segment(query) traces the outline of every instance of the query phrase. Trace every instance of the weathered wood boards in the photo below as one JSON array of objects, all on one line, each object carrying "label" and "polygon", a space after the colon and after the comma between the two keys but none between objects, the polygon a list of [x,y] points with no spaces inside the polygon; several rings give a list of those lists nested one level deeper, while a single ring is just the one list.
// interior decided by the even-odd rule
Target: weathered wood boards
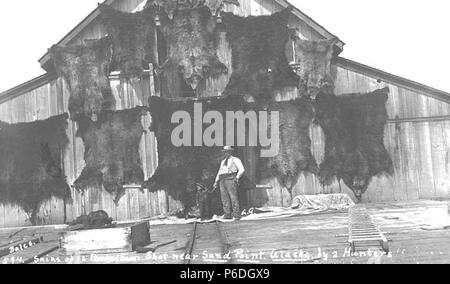
[{"label": "weathered wood boards", "polygon": [[2,257],[21,251],[26,250],[43,242],[43,238],[41,236],[40,238],[36,238],[31,240],[27,240],[25,241],[23,240],[9,244],[10,245],[0,247],[0,257]]},{"label": "weathered wood boards", "polygon": [[125,225],[116,228],[95,230],[75,231],[67,232],[63,234],[61,242],[62,249],[69,254],[80,254],[87,253],[91,254],[100,253],[122,253],[135,251],[134,250],[139,247],[144,247],[150,244],[150,229],[148,221],[131,225]]}]

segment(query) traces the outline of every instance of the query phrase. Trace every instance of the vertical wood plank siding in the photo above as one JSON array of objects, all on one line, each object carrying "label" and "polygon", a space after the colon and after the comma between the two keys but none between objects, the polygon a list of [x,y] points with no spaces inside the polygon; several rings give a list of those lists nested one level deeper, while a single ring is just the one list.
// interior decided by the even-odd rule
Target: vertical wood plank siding
[{"label": "vertical wood plank siding", "polygon": [[[445,121],[390,123],[385,128],[385,144],[394,161],[395,173],[392,177],[384,176],[375,178],[364,198],[364,202],[401,201],[450,196],[450,120]],[[166,196],[165,192],[151,193],[147,191],[141,192],[137,187],[128,189],[126,195],[117,207],[112,201],[112,197],[100,188],[92,188],[83,193],[72,191],[73,201],[70,205],[60,200],[54,199],[43,204],[39,214],[42,224],[60,224],[92,211],[101,209],[106,211],[116,220],[131,220],[175,212],[181,205]],[[392,90],[387,107],[390,119],[399,118],[426,117],[450,115],[450,105],[427,96],[386,83],[378,83],[376,79],[334,65],[333,72],[336,78],[336,94],[366,92],[387,86]],[[0,105],[0,120],[9,123],[29,122],[46,118],[67,112],[69,93],[63,80],[59,79]],[[117,109],[124,109],[147,104],[150,88],[149,77],[135,84],[119,78],[112,78],[111,84],[117,103]],[[80,138],[76,137],[76,123],[70,122],[67,131],[70,142],[62,158],[65,173],[70,184],[78,177],[84,166],[84,147]],[[253,206],[290,206],[292,196],[273,179],[269,184],[274,188],[269,190],[258,190],[247,194]],[[300,177],[294,189],[294,195],[346,192],[352,195],[350,190],[342,183],[323,188],[314,175],[307,174]],[[240,0],[241,7],[227,6],[227,11],[243,16],[254,15],[264,15],[279,11],[282,7],[270,0]],[[157,167],[158,159],[154,135],[148,131],[142,138],[140,149],[144,171],[147,177],[151,176]],[[10,227],[30,225],[28,217],[19,207],[0,206],[0,227]],[[229,80],[229,76],[223,76],[215,80],[208,80],[197,94],[200,96],[215,96],[221,93]],[[318,162],[323,161],[325,140],[320,127],[311,125],[312,149]],[[98,38],[105,35],[104,27],[97,21],[85,29],[72,43],[89,38]],[[290,26],[298,29],[301,36],[310,39],[318,39],[323,38],[310,27],[293,16],[290,20]],[[144,1],[140,0],[123,0],[114,2],[115,8],[129,12],[133,11]],[[231,70],[231,53],[227,42],[223,37],[218,54]],[[297,97],[297,90],[290,88],[279,93],[278,100],[289,100]],[[256,154],[250,151],[245,154],[249,172],[255,173]],[[151,120],[150,115],[142,120],[145,130],[149,127]]]}]

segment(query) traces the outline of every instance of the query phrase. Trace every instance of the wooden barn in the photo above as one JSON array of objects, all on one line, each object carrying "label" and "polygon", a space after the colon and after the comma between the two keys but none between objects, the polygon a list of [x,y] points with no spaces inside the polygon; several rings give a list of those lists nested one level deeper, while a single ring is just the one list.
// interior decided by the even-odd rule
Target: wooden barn
[{"label": "wooden barn", "polygon": [[[394,202],[406,201],[410,202],[426,199],[450,199],[450,94],[338,56],[344,49],[344,42],[338,40],[335,46],[335,57],[332,62],[332,73],[335,79],[335,94],[364,93],[387,87],[391,90],[387,107],[389,118],[385,131],[385,145],[393,160],[394,174],[375,178],[363,198],[363,203]],[[99,188],[92,188],[83,193],[72,190],[72,203],[55,198],[44,203],[38,213],[39,225],[65,224],[81,215],[98,210],[104,210],[114,219],[119,221],[136,220],[172,213],[180,208],[180,204],[172,199],[163,191],[158,192],[140,191],[140,185],[129,184],[126,188],[126,194],[116,206],[111,195]],[[57,77],[52,65],[50,56],[47,52],[39,61],[46,74],[0,94],[0,121],[11,123],[33,122],[68,112],[69,91],[65,80]],[[147,105],[149,96],[159,96],[173,98],[185,96],[186,86],[177,74],[158,82],[155,78],[151,63],[143,79],[138,82],[125,79],[116,72],[110,75],[111,85],[118,110]],[[82,140],[76,136],[77,123],[70,121],[67,131],[69,143],[61,158],[64,172],[70,185],[77,179],[84,167],[84,146]],[[97,8],[57,44],[64,46],[78,43],[88,39],[99,39],[107,34],[99,18],[100,13]],[[291,206],[293,196],[275,180],[269,183],[270,189],[257,189],[247,193],[250,206]],[[298,9],[294,9],[290,16],[289,25],[302,39],[317,40],[338,38]],[[240,7],[227,4],[226,11],[242,16],[270,15],[291,5],[286,0],[240,0]],[[293,195],[309,195],[339,193],[343,192],[353,196],[351,190],[337,183],[327,187],[322,186],[314,174],[301,175],[294,189]],[[148,131],[141,140],[140,153],[146,179],[152,176],[158,166],[158,156],[154,134]],[[0,228],[31,226],[28,215],[18,207],[0,205]],[[197,97],[217,96],[222,93],[230,77],[224,75],[217,79],[210,79],[197,90]],[[311,125],[312,151],[317,161],[323,160],[325,143],[324,134],[319,126]],[[106,0],[105,4],[125,12],[137,11],[143,7],[145,0]],[[223,37],[218,54],[219,58],[231,68],[231,52],[227,42]],[[256,155],[248,151],[245,162],[251,178],[256,176]],[[298,91],[288,87],[277,96],[280,102],[296,98]],[[147,130],[152,119],[149,115],[141,121]],[[291,56],[291,64],[295,67],[295,56]]]}]

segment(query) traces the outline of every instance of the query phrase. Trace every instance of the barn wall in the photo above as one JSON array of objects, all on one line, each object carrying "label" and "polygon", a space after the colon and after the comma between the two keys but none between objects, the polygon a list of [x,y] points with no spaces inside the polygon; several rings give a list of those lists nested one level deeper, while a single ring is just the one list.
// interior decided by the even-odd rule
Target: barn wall
[{"label": "barn wall", "polygon": [[[417,200],[423,198],[450,197],[450,121],[435,121],[433,122],[419,122],[389,123],[386,127],[385,144],[394,161],[395,176],[375,178],[364,198],[365,202]],[[141,192],[136,188],[127,189],[127,194],[116,208],[110,195],[101,189],[93,188],[83,194],[73,191],[73,204],[65,204],[62,200],[54,199],[44,203],[39,214],[45,224],[58,224],[94,210],[104,210],[117,220],[130,220],[163,214],[180,208],[180,204],[168,198],[164,192],[151,193],[147,191]],[[336,67],[336,94],[371,91],[388,86],[391,91],[387,107],[390,118],[406,118],[450,115],[450,105],[418,93],[385,83],[378,84],[376,79],[359,74],[341,67]],[[69,93],[63,80],[57,80],[0,105],[0,120],[11,123],[27,122],[44,119],[67,112]],[[150,89],[148,78],[135,84],[113,77],[111,84],[117,103],[117,109],[123,109],[146,104]],[[76,124],[71,122],[67,131],[70,142],[64,156],[64,170],[70,185],[84,168],[84,147],[81,139],[76,137]],[[253,206],[271,205],[276,206],[289,206],[292,196],[274,180],[269,183],[274,189],[250,192],[249,199]],[[352,193],[344,184],[323,188],[312,174],[301,176],[294,190],[294,196],[298,194],[313,194],[345,192]],[[150,177],[157,166],[157,156],[154,136],[150,133],[145,133],[141,145],[144,172]],[[18,207],[0,206],[0,227],[22,226],[29,225],[26,214]],[[325,141],[320,127],[311,126],[312,150],[319,163],[323,158]],[[296,97],[296,91],[288,89],[280,93],[279,100],[288,100]],[[247,153],[246,161],[250,172],[254,172],[256,163],[254,155]],[[142,119],[144,125],[147,129],[151,118]],[[211,88],[216,87],[211,81]]]},{"label": "barn wall", "polygon": [[[16,98],[0,105],[0,120],[5,122],[12,123],[30,122],[32,121],[46,119],[51,116],[63,113],[60,108],[61,102],[56,95],[57,91],[56,82],[43,86],[25,95]],[[27,221],[27,215],[18,207],[0,205],[0,227],[8,227],[29,224]],[[45,218],[49,223],[62,223],[64,216],[64,202],[54,199],[43,204],[40,216]]]},{"label": "barn wall", "polygon": [[[389,87],[391,93],[387,104],[387,108],[390,120],[385,129],[385,145],[393,160],[395,171],[393,176],[382,176],[374,178],[366,194],[363,198],[363,202],[378,202],[409,201],[428,198],[450,198],[450,119],[433,121],[432,119],[424,122],[403,122],[395,123],[394,118],[406,119],[450,116],[450,104],[432,98],[424,94],[405,89],[389,83],[378,83],[377,79],[340,67],[333,66],[333,72],[336,77],[336,95],[370,92],[380,88]],[[351,190],[342,183],[336,183],[328,187],[322,187],[316,177],[310,173],[300,177],[293,191],[293,196],[307,194],[307,195],[337,193],[343,192],[348,194],[353,198]],[[285,206],[291,204],[291,195],[274,179],[268,183],[273,189],[253,191],[250,198],[256,206],[268,205],[273,206]],[[325,138],[320,127],[311,125],[312,151],[318,163],[323,162],[325,143]],[[296,96],[295,91],[288,91],[283,93],[280,99],[285,100],[291,99]]]},{"label": "barn wall", "polygon": [[[385,137],[385,143],[394,161],[395,175],[386,181],[375,182],[368,196],[369,201],[390,200],[412,200],[420,198],[445,197],[450,197],[450,120],[434,121],[430,119],[424,122],[406,122],[396,123],[392,121],[386,126]],[[432,98],[423,94],[387,83],[377,83],[377,78],[373,78],[348,70],[343,67],[337,67],[336,94],[359,92],[366,92],[387,86],[391,92],[387,106],[388,113],[390,119],[400,118],[401,119],[438,117],[450,115],[450,104]]]},{"label": "barn wall", "polygon": [[[142,193],[137,186],[130,185],[126,196],[122,198],[118,207],[113,202],[113,197],[102,189],[96,188],[89,189],[83,194],[73,190],[72,194],[73,202],[66,205],[63,200],[54,199],[45,203],[42,207],[39,216],[42,220],[41,224],[61,224],[66,220],[70,221],[81,215],[96,210],[105,210],[114,218],[118,220],[132,220],[166,213],[169,209],[167,198],[164,192],[151,193],[146,190]],[[45,119],[57,115],[68,112],[68,106],[69,92],[64,81],[60,79],[0,105],[0,120],[9,123],[19,123]],[[148,77],[137,84],[116,78],[111,78],[111,85],[116,101],[117,110],[147,105],[150,88]],[[63,167],[69,186],[73,183],[85,166],[84,159],[84,146],[81,138],[76,137],[77,125],[73,122],[69,122],[67,133],[70,142],[63,155]],[[156,168],[157,164],[156,141],[153,134],[149,131],[143,135],[140,148],[143,168],[147,178],[151,176]],[[29,225],[28,216],[18,207],[0,206],[0,227],[8,227]],[[151,120],[150,116],[143,118],[142,122],[145,129],[149,128]]]}]

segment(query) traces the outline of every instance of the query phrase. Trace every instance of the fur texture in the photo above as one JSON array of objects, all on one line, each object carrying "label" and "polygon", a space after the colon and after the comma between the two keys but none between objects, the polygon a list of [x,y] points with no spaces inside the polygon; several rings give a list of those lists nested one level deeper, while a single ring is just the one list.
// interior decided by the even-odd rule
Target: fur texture
[{"label": "fur texture", "polygon": [[112,225],[113,219],[109,218],[108,214],[104,211],[95,211],[97,212],[92,212],[88,215],[83,215],[79,217],[74,221],[69,224],[71,226],[79,225],[83,225],[84,226],[83,230],[101,229]]},{"label": "fur texture", "polygon": [[102,5],[101,8],[102,19],[107,31],[113,42],[115,67],[120,70],[123,76],[131,78],[140,78],[144,70],[144,66],[150,63],[156,64],[156,57],[154,45],[156,44],[155,31],[156,31],[155,20],[155,14],[153,8],[147,8],[140,12],[132,13],[126,13],[118,11],[106,5]]},{"label": "fur texture", "polygon": [[196,186],[196,201],[199,207],[199,215],[202,220],[207,220],[212,219],[214,215],[223,215],[223,210],[221,205],[220,192],[217,190],[215,191],[203,184],[197,183]]},{"label": "fur texture", "polygon": [[115,106],[115,101],[110,86],[108,77],[112,58],[112,53],[111,42],[107,37],[99,40],[86,40],[83,45],[69,46],[65,47],[53,46],[50,50],[57,74],[65,79],[69,86],[71,94],[69,101],[69,110],[72,120],[77,120],[84,116],[89,117],[95,122],[102,110],[112,110]]},{"label": "fur texture", "polygon": [[267,103],[273,99],[274,91],[282,89],[287,86],[298,86],[298,77],[289,65],[285,53],[286,45],[289,40],[289,34],[287,25],[290,11],[288,9],[270,16],[263,16],[242,18],[229,13],[224,13],[223,20],[227,34],[227,38],[230,44],[232,51],[233,73],[224,93],[228,95],[236,95],[240,96],[245,95],[252,96],[255,101]]},{"label": "fur texture", "polygon": [[319,94],[317,101],[317,121],[324,131],[326,138],[326,149],[325,158],[320,167],[319,175],[322,183],[327,186],[332,183],[333,179],[343,180],[348,187],[352,189],[358,199],[365,193],[373,177],[385,173],[391,173],[393,166],[391,158],[384,145],[384,130],[388,117],[386,107],[386,103],[388,99],[389,89],[385,88],[368,94],[352,94],[339,97],[333,95]]},{"label": "fur texture", "polygon": [[301,172],[306,172],[317,173],[317,165],[311,151],[310,126],[313,120],[314,113],[310,100],[304,98],[293,101],[287,102],[277,102],[270,105],[268,111],[279,112],[280,123],[279,127],[280,133],[280,152],[275,158],[263,158],[260,162],[261,179],[278,178],[279,182],[291,192],[293,187],[296,185]]},{"label": "fur texture", "polygon": [[297,75],[300,77],[300,81],[299,88],[300,94],[315,98],[319,91],[326,93],[331,93],[334,88],[334,81],[331,75],[331,61],[333,57],[334,46],[337,39],[320,41],[312,41],[295,38],[296,60],[297,65],[296,70]]},{"label": "fur texture", "polygon": [[124,193],[123,185],[136,184],[141,185],[144,181],[144,176],[139,151],[140,142],[144,130],[141,123],[141,117],[146,112],[141,108],[118,111],[114,112],[108,111],[102,113],[97,124],[95,124],[88,120],[80,121],[77,135],[82,138],[85,146],[85,159],[86,165],[81,174],[74,184],[75,189],[82,191],[91,186],[103,186],[108,193],[114,194],[116,203],[120,200]]},{"label": "fur texture", "polygon": [[225,3],[232,4],[237,6],[241,6],[238,0],[180,0],[182,1],[176,0],[150,0],[147,2],[147,6],[152,6],[164,11],[166,13],[170,20],[172,20],[177,10],[194,9],[200,7],[206,7],[210,10],[212,14],[217,15],[223,8]]},{"label": "fur texture", "polygon": [[[206,201],[209,197],[202,192],[202,188],[197,185],[202,184],[204,188],[211,190],[213,186],[220,164],[223,159],[223,154],[220,147],[174,147],[171,140],[171,134],[176,125],[171,123],[171,119],[173,112],[181,110],[186,111],[193,116],[194,101],[182,101],[172,102],[156,97],[151,97],[149,103],[152,116],[152,126],[151,130],[155,133],[158,143],[159,165],[155,173],[143,186],[153,191],[161,190],[165,190],[176,200],[181,200],[185,208],[186,213],[196,208],[198,200]],[[203,105],[203,111],[216,110],[222,113],[228,110],[233,111],[242,109],[242,102],[233,98],[228,98],[224,99],[210,99],[199,100]],[[215,214],[221,214],[216,211]]]},{"label": "fur texture", "polygon": [[61,168],[61,155],[69,141],[66,134],[68,114],[30,123],[12,124],[0,123],[0,203],[20,206],[28,214],[33,225],[37,224],[37,214],[43,202],[53,197],[70,200],[70,189]]},{"label": "fur texture", "polygon": [[200,82],[210,77],[214,77],[228,72],[227,68],[218,58],[216,52],[216,33],[215,35],[216,22],[213,18],[208,8],[203,6],[192,9],[183,9],[176,12],[172,21],[167,16],[162,18],[162,30],[168,50],[168,61],[164,68],[172,71],[176,71],[180,73],[187,84],[195,91]]}]

